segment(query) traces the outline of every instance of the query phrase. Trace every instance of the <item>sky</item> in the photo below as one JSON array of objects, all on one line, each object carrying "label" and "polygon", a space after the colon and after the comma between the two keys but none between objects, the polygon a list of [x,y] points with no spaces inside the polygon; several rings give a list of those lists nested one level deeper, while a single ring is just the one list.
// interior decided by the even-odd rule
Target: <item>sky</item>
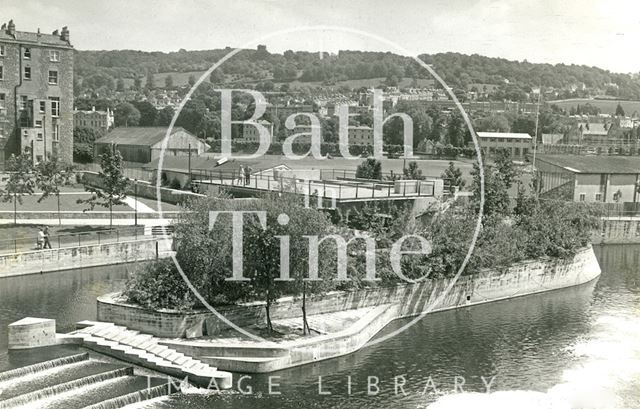
[{"label": "sky", "polygon": [[333,52],[343,49],[387,51],[410,55],[443,52],[458,52],[534,62],[595,65],[615,72],[640,72],[640,0],[335,0],[55,0],[0,0],[1,21],[15,20],[17,30],[50,32],[65,25],[70,28],[72,44],[79,50],[114,49],[132,49],[148,51],[169,51],[223,48],[227,46],[251,48],[264,43],[271,52],[282,52],[288,49]]}]

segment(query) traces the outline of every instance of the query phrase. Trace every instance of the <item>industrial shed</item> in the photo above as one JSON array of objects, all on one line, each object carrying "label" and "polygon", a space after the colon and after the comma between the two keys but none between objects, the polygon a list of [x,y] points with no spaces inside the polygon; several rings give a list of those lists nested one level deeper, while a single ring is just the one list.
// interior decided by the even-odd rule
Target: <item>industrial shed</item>
[{"label": "industrial shed", "polygon": [[[109,149],[115,149],[120,152],[125,161],[147,164],[160,157],[162,150],[163,141],[167,133],[167,127],[122,127],[113,130],[95,142],[96,155],[100,155]],[[176,127],[171,131],[164,154],[165,157],[172,156],[189,156],[189,150],[194,157],[208,151],[209,146],[189,132],[180,127]]]}]

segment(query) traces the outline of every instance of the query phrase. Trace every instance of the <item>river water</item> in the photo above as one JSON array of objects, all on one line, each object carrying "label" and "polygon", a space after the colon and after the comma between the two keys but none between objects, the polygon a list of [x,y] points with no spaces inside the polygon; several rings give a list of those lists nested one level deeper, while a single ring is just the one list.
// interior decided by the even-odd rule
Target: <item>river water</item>
[{"label": "river water", "polygon": [[[512,408],[587,409],[640,409],[640,245],[609,245],[594,248],[604,274],[596,281],[582,286],[452,311],[429,315],[396,337],[348,356],[265,375],[252,375],[231,391],[217,394],[199,390],[156,403],[153,407],[162,409],[179,408],[418,408],[441,409],[459,408],[492,409]],[[118,266],[12,278],[0,280],[0,370],[20,364],[26,360],[23,354],[6,354],[6,324],[28,315],[57,318],[59,331],[71,330],[75,321],[95,318],[95,296],[121,288],[132,267]],[[41,360],[60,351],[41,351],[28,357]],[[384,329],[389,332],[403,323],[399,321]]]}]

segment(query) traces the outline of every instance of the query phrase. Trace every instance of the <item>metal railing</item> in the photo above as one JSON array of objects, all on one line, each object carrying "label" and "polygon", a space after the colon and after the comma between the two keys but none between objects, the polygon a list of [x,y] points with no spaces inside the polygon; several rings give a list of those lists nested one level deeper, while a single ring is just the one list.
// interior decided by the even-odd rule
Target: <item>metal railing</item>
[{"label": "metal railing", "polygon": [[[140,237],[144,236],[144,226],[136,226],[138,227],[117,228],[108,228],[99,230],[74,232],[58,234],[49,236],[49,242],[52,248],[63,248],[76,247],[86,245],[116,243],[124,241],[136,240]],[[0,240],[0,254],[11,254],[39,250],[38,237],[38,229],[33,227],[33,233],[32,237],[18,237],[11,239]]]},{"label": "metal railing", "polygon": [[316,180],[288,177],[276,177],[260,173],[255,173],[247,177],[235,171],[219,172],[220,173],[210,172],[202,173],[192,172],[192,177],[200,183],[211,184],[241,188],[248,188],[260,191],[271,192],[292,193],[337,200],[389,198],[406,197],[425,197],[434,196],[436,182],[432,180],[405,180],[401,179],[393,180],[337,179]]}]

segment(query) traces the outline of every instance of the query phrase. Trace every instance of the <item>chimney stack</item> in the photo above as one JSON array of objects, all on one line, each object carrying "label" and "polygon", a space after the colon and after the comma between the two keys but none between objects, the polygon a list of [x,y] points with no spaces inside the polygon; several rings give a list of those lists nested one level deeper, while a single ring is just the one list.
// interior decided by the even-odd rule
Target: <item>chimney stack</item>
[{"label": "chimney stack", "polygon": [[7,33],[8,34],[14,37],[15,37],[15,25],[13,21],[14,20],[10,20],[8,24]]},{"label": "chimney stack", "polygon": [[59,30],[54,30],[52,33],[52,35],[56,36],[60,36]]},{"label": "chimney stack", "polygon": [[70,33],[67,26],[64,26],[62,29],[60,38],[64,41],[69,42],[69,35]]}]

